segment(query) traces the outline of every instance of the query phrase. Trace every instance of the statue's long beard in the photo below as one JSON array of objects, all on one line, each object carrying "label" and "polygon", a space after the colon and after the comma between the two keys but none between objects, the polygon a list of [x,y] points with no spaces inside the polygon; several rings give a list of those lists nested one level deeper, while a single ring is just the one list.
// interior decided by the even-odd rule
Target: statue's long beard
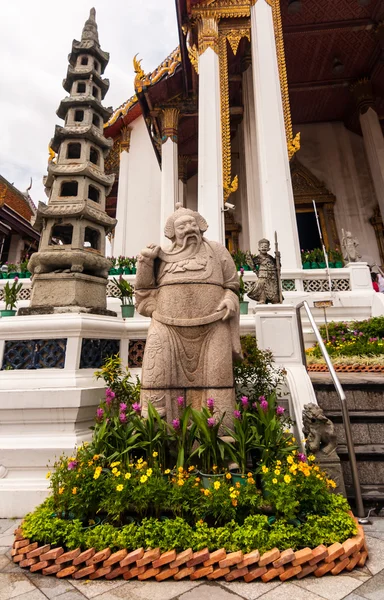
[{"label": "statue's long beard", "polygon": [[185,236],[183,239],[182,246],[178,246],[174,243],[169,250],[160,250],[159,254],[159,258],[163,260],[168,260],[173,257],[178,260],[184,259],[196,254],[199,250],[202,242],[202,236],[196,233],[185,234]]}]

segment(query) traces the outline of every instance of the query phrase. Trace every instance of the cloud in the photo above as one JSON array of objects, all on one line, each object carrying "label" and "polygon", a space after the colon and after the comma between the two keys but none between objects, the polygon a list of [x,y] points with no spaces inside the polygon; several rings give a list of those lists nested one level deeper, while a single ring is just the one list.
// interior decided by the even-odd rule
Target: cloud
[{"label": "cloud", "polygon": [[[36,204],[40,201],[46,201],[42,180],[46,172],[49,142],[54,132],[55,124],[63,124],[55,114],[61,99],[67,95],[62,86],[68,64],[67,59],[73,39],[80,39],[82,29],[93,3],[82,0],[67,0],[63,2],[54,2],[46,0],[17,0],[12,3],[0,2],[0,110],[3,117],[0,150],[0,173],[22,191],[27,188],[31,175],[34,181],[31,194]],[[110,89],[104,102],[106,106],[118,107],[133,94],[133,56],[138,52],[145,72],[153,70],[178,44],[175,4],[175,0],[95,0],[96,16],[102,50],[110,52],[110,61],[105,73],[110,81]]]}]

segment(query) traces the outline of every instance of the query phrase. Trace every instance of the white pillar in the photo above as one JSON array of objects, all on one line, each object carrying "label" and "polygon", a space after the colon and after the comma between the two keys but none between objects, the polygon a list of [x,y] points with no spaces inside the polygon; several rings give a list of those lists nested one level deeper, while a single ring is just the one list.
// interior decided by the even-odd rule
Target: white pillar
[{"label": "white pillar", "polygon": [[116,215],[117,221],[114,234],[112,249],[113,256],[117,257],[126,255],[126,248],[128,233],[128,224],[127,215],[128,205],[129,161],[129,156],[131,129],[125,126],[122,131],[121,150],[119,168],[119,174]]},{"label": "white pillar", "polygon": [[218,24],[215,18],[207,18],[203,16],[199,22],[199,58],[198,63],[199,83],[198,148],[198,210],[209,223],[208,238],[225,244],[224,225],[223,200],[222,142],[221,134],[220,95],[220,83],[218,45]]},{"label": "white pillar", "polygon": [[258,183],[258,169],[257,152],[255,106],[253,86],[253,77],[252,68],[250,65],[247,70],[243,72],[242,80],[243,86],[244,117],[242,122],[244,142],[244,151],[247,197],[247,212],[242,215],[247,220],[249,233],[249,250],[253,253],[258,254],[258,242],[263,236],[260,196],[260,189]]},{"label": "white pillar", "polygon": [[255,106],[258,172],[263,230],[263,235],[273,243],[274,231],[277,231],[282,258],[283,268],[301,268],[300,251],[286,140],[283,109],[276,49],[272,8],[266,0],[258,0],[251,8],[251,34],[253,83]]},{"label": "white pillar", "polygon": [[371,107],[364,113],[360,113],[360,122],[363,134],[363,138],[369,165],[376,194],[383,220],[384,220],[384,139],[379,119],[375,110]]},{"label": "white pillar", "polygon": [[175,211],[175,205],[178,200],[179,191],[178,184],[178,152],[177,135],[179,110],[174,108],[165,108],[162,112],[162,160],[161,183],[161,200],[160,223],[160,238],[164,243],[170,243],[165,237],[163,232],[166,220]]}]

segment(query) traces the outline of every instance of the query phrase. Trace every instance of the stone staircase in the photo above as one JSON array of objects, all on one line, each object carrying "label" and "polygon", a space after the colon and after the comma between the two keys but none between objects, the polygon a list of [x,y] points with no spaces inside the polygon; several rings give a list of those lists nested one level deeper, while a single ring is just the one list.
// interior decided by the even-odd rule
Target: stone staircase
[{"label": "stone staircase", "polygon": [[[352,374],[340,374],[338,376],[347,398],[347,404],[349,410],[358,469],[364,502],[366,506],[384,506],[384,375],[360,373]],[[334,422],[338,438],[338,446],[337,450],[341,461],[348,498],[353,502],[354,494],[348,453],[342,419],[340,402],[329,374],[325,373],[310,373],[310,377],[313,384],[318,402],[327,416]]]}]

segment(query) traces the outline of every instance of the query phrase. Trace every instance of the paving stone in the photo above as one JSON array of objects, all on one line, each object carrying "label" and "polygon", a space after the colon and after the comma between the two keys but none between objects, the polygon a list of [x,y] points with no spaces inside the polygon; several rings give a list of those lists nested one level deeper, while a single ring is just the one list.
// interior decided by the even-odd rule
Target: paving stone
[{"label": "paving stone", "polygon": [[319,578],[315,578],[311,576],[295,582],[295,585],[314,593],[328,600],[341,600],[357,588],[360,589],[361,583],[360,581],[352,577],[348,575],[341,575],[336,577],[328,575]]},{"label": "paving stone", "polygon": [[367,563],[370,572],[374,575],[378,573],[384,569],[384,541],[376,538],[371,537],[367,535],[366,537],[366,541],[369,553],[369,559]]},{"label": "paving stone", "polygon": [[[277,588],[273,589],[262,596],[262,600],[324,600],[320,596],[307,590],[302,589],[295,584],[297,583],[283,583],[279,582],[280,584]],[[266,586],[269,584],[262,584]],[[332,578],[333,581],[336,578]]]},{"label": "paving stone", "polygon": [[228,583],[220,582],[220,585],[224,587],[233,593],[238,595],[248,600],[256,600],[268,592],[273,590],[283,584],[279,581],[274,581],[266,583],[255,581],[257,582],[244,583],[246,582],[238,582]]},{"label": "paving stone", "polygon": [[[61,595],[59,597],[60,600],[84,600],[84,596],[79,592],[76,590],[72,589]],[[54,598],[56,599],[56,595]]]},{"label": "paving stone", "polygon": [[17,600],[46,600],[46,598],[42,592],[36,589],[26,593],[19,596],[17,596]]},{"label": "paving stone", "polygon": [[93,581],[75,580],[71,580],[71,584],[87,598],[91,599],[99,595],[112,590],[125,584],[125,582],[122,578],[121,580],[109,581],[97,580]]},{"label": "paving stone", "polygon": [[365,583],[359,587],[357,593],[365,598],[369,600],[384,600],[384,572],[378,574]]},{"label": "paving stone", "polygon": [[214,597],[214,600],[234,600],[238,599],[240,600],[240,596],[233,594],[226,590],[218,586],[213,589],[211,585],[203,584],[196,588],[180,596],[179,595],[179,600],[212,600]]},{"label": "paving stone", "polygon": [[[143,600],[169,600],[176,597],[179,597],[186,592],[194,589],[196,587],[199,591],[202,585],[200,581],[195,582],[191,581],[174,581],[168,580],[163,582],[149,581],[151,582],[136,582],[136,586],[134,589],[135,598],[139,598]],[[213,600],[213,588],[210,586],[211,596],[208,600]],[[126,598],[130,598],[128,594]]]},{"label": "paving stone", "polygon": [[26,593],[36,589],[35,587],[22,572],[18,573],[4,573],[0,574],[0,600],[10,600],[24,593]]}]

